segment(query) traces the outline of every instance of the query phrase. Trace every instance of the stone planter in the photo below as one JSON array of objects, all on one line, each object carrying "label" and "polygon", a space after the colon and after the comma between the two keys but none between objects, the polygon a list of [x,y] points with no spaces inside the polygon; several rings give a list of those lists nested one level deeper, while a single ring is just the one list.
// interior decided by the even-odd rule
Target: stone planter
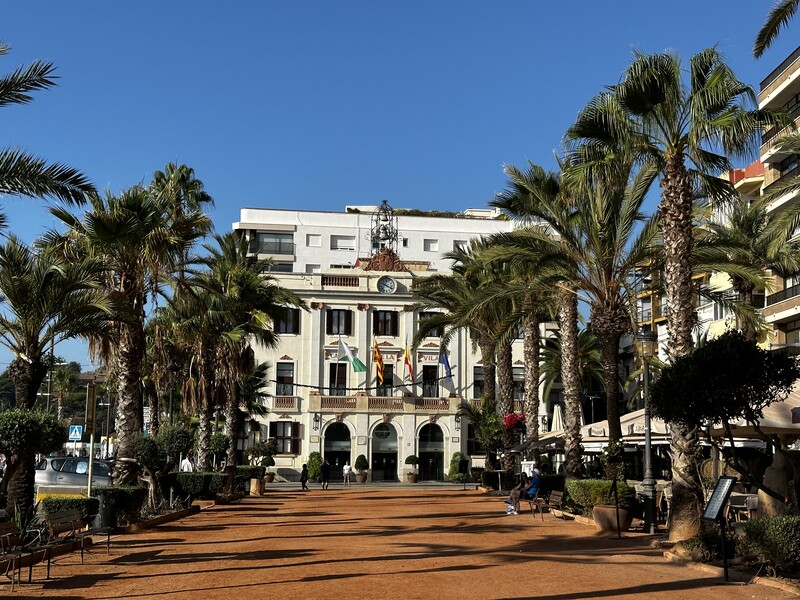
[{"label": "stone planter", "polygon": [[410,483],[417,483],[418,481],[418,474],[416,473],[407,473],[407,482]]},{"label": "stone planter", "polygon": [[361,484],[362,484],[366,483],[367,479],[367,474],[358,474],[358,473],[355,475],[356,483]]},{"label": "stone planter", "polygon": [[250,489],[249,491],[250,495],[254,495],[259,496],[263,494],[264,484],[263,479],[255,478],[250,480]]},{"label": "stone planter", "polygon": [[[592,510],[592,514],[595,524],[598,530],[604,533],[617,533],[617,526],[616,507],[613,505],[595,505]],[[624,507],[619,507],[619,531],[623,532],[628,531],[631,525],[634,514],[634,510]]]},{"label": "stone planter", "polygon": [[275,474],[271,472],[266,472],[263,478],[263,481],[266,485],[266,483],[270,483],[274,482]]}]

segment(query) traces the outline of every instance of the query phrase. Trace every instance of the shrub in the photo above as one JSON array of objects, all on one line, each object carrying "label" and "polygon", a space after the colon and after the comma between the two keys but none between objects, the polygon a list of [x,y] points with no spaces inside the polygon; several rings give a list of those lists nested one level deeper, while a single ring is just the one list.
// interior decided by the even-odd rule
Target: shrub
[{"label": "shrub", "polygon": [[[571,480],[567,482],[567,491],[573,503],[582,509],[583,514],[590,514],[594,505],[613,504],[612,480],[604,479],[587,479],[583,480]],[[617,492],[620,507],[636,507],[635,490],[623,482],[617,481]]]},{"label": "shrub", "polygon": [[97,497],[101,494],[105,496],[110,495],[112,502],[116,507],[119,524],[126,524],[137,522],[140,520],[142,508],[147,498],[147,486],[131,486],[125,485],[115,486],[98,486],[92,489],[93,497]]},{"label": "shrub", "polygon": [[77,509],[84,519],[96,515],[99,509],[99,502],[97,498],[93,497],[92,498],[72,496],[49,496],[40,501],[46,515],[66,510]]},{"label": "shrub", "polygon": [[459,461],[467,458],[462,452],[455,452],[452,457],[450,463],[448,475],[448,479],[451,481],[464,482],[468,476],[465,474],[459,473]]},{"label": "shrub", "polygon": [[176,490],[179,496],[184,498],[188,496],[193,499],[214,499],[217,494],[221,494],[224,490],[227,477],[227,473],[203,472],[179,472],[175,474],[175,484]]},{"label": "shrub", "polygon": [[759,561],[766,563],[777,572],[792,573],[800,569],[800,515],[779,515],[775,516],[763,516],[744,522],[744,538],[739,541],[739,554],[756,556]]},{"label": "shrub", "polygon": [[320,453],[315,451],[310,453],[307,464],[308,467],[309,477],[317,479],[321,477],[321,466],[323,461],[323,457]]},{"label": "shrub", "polygon": [[230,439],[225,434],[220,432],[215,432],[217,433],[212,434],[210,442],[210,449],[212,453],[216,455],[220,455],[226,452],[230,445]]},{"label": "shrub", "polygon": [[13,453],[27,450],[44,454],[57,450],[67,441],[67,428],[55,416],[36,411],[20,408],[13,408],[0,412],[0,452],[9,455]]},{"label": "shrub", "polygon": [[266,471],[266,467],[262,465],[236,465],[235,484],[235,489],[238,491],[244,491],[246,482],[248,482],[252,479],[259,479],[263,478]]},{"label": "shrub", "polygon": [[360,475],[364,475],[367,471],[369,467],[369,464],[364,454],[360,454],[356,459],[354,466],[355,471]]},{"label": "shrub", "polygon": [[412,455],[407,456],[405,460],[405,464],[410,465],[415,468],[419,462],[419,458],[417,456],[412,454]]}]

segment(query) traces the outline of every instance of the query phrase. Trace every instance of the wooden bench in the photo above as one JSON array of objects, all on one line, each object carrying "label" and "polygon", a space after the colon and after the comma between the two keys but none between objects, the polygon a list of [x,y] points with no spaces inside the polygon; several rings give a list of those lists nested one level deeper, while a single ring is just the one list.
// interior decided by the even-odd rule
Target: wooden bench
[{"label": "wooden bench", "polygon": [[5,576],[8,576],[11,572],[12,592],[15,590],[15,584],[21,583],[21,558],[30,552],[26,550],[22,534],[15,523],[9,521],[0,523],[0,560],[7,560],[5,572]]},{"label": "wooden bench", "polygon": [[[81,563],[84,563],[84,551],[86,547],[86,538],[98,535],[105,535],[107,543],[107,554],[110,554],[110,538],[113,528],[93,528],[87,529],[84,519],[77,509],[68,509],[49,514],[45,518],[48,538],[46,549],[50,548],[62,541],[74,540],[80,542],[81,558]],[[47,562],[47,577],[50,577],[51,552],[46,550],[45,555]]]},{"label": "wooden bench", "polygon": [[[551,491],[546,499],[543,497],[539,497],[538,490],[534,498],[527,499],[531,509],[531,513],[535,518],[535,511],[539,511],[543,522],[544,521],[543,510],[546,508],[551,510],[556,509],[561,509],[562,507],[564,492],[560,491]],[[563,509],[562,511],[562,518],[563,516]]]}]

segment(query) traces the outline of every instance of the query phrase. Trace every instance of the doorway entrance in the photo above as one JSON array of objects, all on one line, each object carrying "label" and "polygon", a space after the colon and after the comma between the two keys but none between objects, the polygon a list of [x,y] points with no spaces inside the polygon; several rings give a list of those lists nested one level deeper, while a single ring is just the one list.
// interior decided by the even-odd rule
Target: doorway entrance
[{"label": "doorway entrance", "polygon": [[421,480],[438,481],[444,480],[444,438],[442,430],[440,426],[434,423],[429,423],[422,427],[419,434],[419,471]]},{"label": "doorway entrance", "polygon": [[371,463],[372,475],[372,481],[398,481],[398,476],[397,460],[398,452],[398,438],[396,429],[392,426],[386,423],[381,423],[375,427],[372,437],[372,459]]},{"label": "doorway entrance", "polygon": [[327,427],[325,431],[325,436],[323,458],[329,462],[331,468],[330,473],[330,481],[343,481],[343,476],[342,469],[345,462],[352,461],[351,454],[351,438],[349,428],[343,423],[334,423]]}]

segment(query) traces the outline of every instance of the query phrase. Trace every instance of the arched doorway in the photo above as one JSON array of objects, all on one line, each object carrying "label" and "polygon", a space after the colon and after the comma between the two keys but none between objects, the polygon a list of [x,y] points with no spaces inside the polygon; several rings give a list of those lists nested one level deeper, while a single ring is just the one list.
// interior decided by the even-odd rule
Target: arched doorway
[{"label": "arched doorway", "polygon": [[419,434],[419,467],[420,479],[425,480],[433,480],[437,481],[444,480],[444,438],[442,430],[440,426],[434,423],[429,423],[422,427]]},{"label": "arched doorway", "polygon": [[371,464],[373,481],[398,481],[397,459],[398,455],[398,438],[396,429],[392,426],[386,423],[381,423],[375,427],[372,436],[372,462]]},{"label": "arched doorway", "polygon": [[337,481],[343,481],[342,468],[346,461],[352,461],[351,454],[351,437],[349,428],[343,423],[338,422],[332,424],[326,428],[325,433],[323,458],[328,461],[331,467],[330,476],[331,480]]}]

